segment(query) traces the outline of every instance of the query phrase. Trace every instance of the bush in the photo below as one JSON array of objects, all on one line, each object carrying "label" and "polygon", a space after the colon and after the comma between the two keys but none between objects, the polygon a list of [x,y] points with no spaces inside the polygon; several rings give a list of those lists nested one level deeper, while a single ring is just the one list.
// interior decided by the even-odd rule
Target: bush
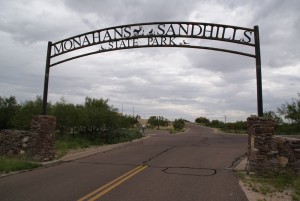
[{"label": "bush", "polygon": [[[30,127],[30,123],[33,117],[33,116],[41,114],[42,110],[41,109],[42,102],[42,98],[38,96],[34,101],[30,100],[31,101],[25,101],[25,102],[20,104],[19,107],[19,108],[14,117],[13,124],[13,128],[18,129],[24,130],[28,130]],[[49,107],[50,109],[50,104]]]},{"label": "bush", "polygon": [[217,128],[223,129],[225,127],[225,123],[221,121],[217,120],[213,120],[208,124],[206,124],[207,126]]},{"label": "bush", "polygon": [[236,129],[236,130],[240,131],[244,131],[247,130],[247,122],[245,121],[235,121],[237,122],[233,123]]},{"label": "bush", "polygon": [[291,121],[291,122],[296,124],[300,124],[300,93],[298,93],[299,98],[297,99],[295,99],[293,98],[291,103],[287,102],[286,103],[281,105],[282,106],[277,109],[279,113],[279,114],[284,115],[285,119],[287,119]]},{"label": "bush", "polygon": [[210,120],[205,117],[199,117],[195,119],[195,122],[201,124],[205,124],[210,123]]},{"label": "bush", "polygon": [[143,136],[141,132],[137,129],[116,129],[112,130],[106,129],[99,129],[92,131],[88,132],[88,133],[83,130],[80,132],[74,134],[68,133],[62,134],[61,132],[56,134],[56,141],[55,143],[57,154],[59,158],[66,154],[69,150],[73,149],[77,149],[90,147],[96,145],[110,144],[123,142],[128,141],[130,141],[134,139],[140,138]]},{"label": "bush", "polygon": [[13,121],[20,106],[18,105],[15,97],[13,96],[12,96],[8,98],[3,97],[3,99],[0,95],[0,130],[3,129],[9,129],[13,127]]},{"label": "bush", "polygon": [[185,122],[182,118],[180,119],[175,119],[173,123],[173,126],[175,130],[182,130],[185,126]]},{"label": "bush", "polygon": [[283,123],[279,125],[278,124],[276,128],[275,129],[275,134],[280,135],[293,135],[300,134],[300,125],[298,124],[291,124]]},{"label": "bush", "polygon": [[36,168],[41,166],[40,164],[27,162],[25,158],[14,158],[10,157],[0,156],[0,172],[8,173],[12,171],[17,171],[27,169],[31,169]]},{"label": "bush", "polygon": [[160,116],[156,117],[157,116],[151,116],[150,118],[149,116],[148,122],[152,128],[156,127],[156,125],[159,130],[160,126],[164,127],[168,126],[169,122],[169,120],[165,118]]}]

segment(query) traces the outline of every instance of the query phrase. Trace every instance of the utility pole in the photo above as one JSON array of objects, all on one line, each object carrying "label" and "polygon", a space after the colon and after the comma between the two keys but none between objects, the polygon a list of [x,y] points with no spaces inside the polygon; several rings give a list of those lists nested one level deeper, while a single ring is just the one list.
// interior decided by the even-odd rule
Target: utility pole
[{"label": "utility pole", "polygon": [[134,105],[133,107],[133,118],[134,116]]},{"label": "utility pole", "polygon": [[226,123],[226,115],[224,116],[225,120],[225,125]]}]

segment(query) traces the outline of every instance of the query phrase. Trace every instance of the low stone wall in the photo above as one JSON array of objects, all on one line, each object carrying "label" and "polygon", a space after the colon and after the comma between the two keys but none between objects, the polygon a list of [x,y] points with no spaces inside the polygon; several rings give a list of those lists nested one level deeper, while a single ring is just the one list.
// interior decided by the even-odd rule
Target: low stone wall
[{"label": "low stone wall", "polygon": [[296,170],[300,170],[300,139],[281,137],[274,137],[272,143],[272,152],[275,158],[277,158],[277,164],[284,167],[289,167]]},{"label": "low stone wall", "polygon": [[29,131],[11,130],[4,130],[0,131],[0,155],[27,155],[34,158],[35,160],[42,161],[49,161],[55,159],[55,138],[56,118],[51,116],[41,115],[35,116],[32,120],[31,125]]},{"label": "low stone wall", "polygon": [[295,139],[279,137],[274,137],[274,129],[276,125],[274,121],[270,119],[266,118],[253,116],[247,119],[248,129],[248,170],[264,174],[272,173],[287,169],[300,170],[300,139]]}]

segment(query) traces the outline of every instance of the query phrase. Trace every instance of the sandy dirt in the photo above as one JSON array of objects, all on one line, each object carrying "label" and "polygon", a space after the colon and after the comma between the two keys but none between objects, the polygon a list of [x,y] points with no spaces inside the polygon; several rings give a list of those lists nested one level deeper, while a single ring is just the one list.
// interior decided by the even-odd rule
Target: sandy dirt
[{"label": "sandy dirt", "polygon": [[240,180],[239,184],[245,193],[249,201],[292,201],[292,195],[291,197],[292,191],[290,190],[286,190],[282,192],[278,192],[265,195],[264,194],[252,191],[250,187],[244,182]]}]

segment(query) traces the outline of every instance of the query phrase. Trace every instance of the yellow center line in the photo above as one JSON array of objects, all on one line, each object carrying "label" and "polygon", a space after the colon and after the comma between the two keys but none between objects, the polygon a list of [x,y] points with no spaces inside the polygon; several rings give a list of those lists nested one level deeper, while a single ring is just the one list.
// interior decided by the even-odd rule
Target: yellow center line
[{"label": "yellow center line", "polygon": [[121,184],[135,175],[142,171],[149,166],[144,166],[141,168],[135,172],[134,172],[128,176],[116,183],[111,186],[105,190],[96,195],[87,201],[94,201],[99,198],[105,194],[109,192]]},{"label": "yellow center line", "polygon": [[[91,197],[92,197],[92,198],[88,201],[95,200],[100,197],[107,193],[122,183],[138,173],[148,167],[148,166],[141,165],[126,173],[110,182],[92,192],[85,196],[79,199],[78,201],[83,201]],[[104,190],[106,188],[108,189]],[[110,187],[108,188],[106,187]],[[93,197],[91,196],[95,196]],[[102,191],[103,190],[105,191]]]}]

